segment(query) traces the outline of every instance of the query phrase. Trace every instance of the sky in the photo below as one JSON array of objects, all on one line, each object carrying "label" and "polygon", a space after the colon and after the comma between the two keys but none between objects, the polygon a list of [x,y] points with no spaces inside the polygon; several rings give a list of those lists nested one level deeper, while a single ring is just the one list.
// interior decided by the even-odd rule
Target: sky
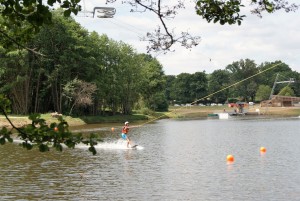
[{"label": "sky", "polygon": [[[248,59],[252,60],[258,65],[264,62],[272,62],[280,60],[288,65],[294,71],[300,72],[300,9],[295,12],[286,13],[283,11],[278,11],[272,14],[264,14],[262,18],[256,16],[247,11],[250,8],[245,8],[242,13],[247,16],[243,21],[241,26],[236,25],[224,25],[209,23],[195,13],[194,4],[191,0],[186,0],[185,5],[185,9],[179,11],[174,19],[166,21],[168,28],[178,34],[182,31],[189,31],[190,35],[202,37],[199,45],[190,50],[178,45],[172,47],[173,51],[166,54],[160,53],[150,53],[162,64],[165,75],[177,75],[181,73],[190,73],[201,72],[212,73],[214,70],[223,69],[228,65],[242,59]],[[151,32],[161,25],[159,19],[153,14],[149,12],[129,12],[132,8],[125,4],[120,0],[112,4],[105,4],[106,0],[84,0],[82,3],[83,10],[78,16],[74,17],[76,21],[89,31],[95,31],[100,34],[105,34],[110,38],[117,41],[122,41],[130,45],[139,53],[147,53],[146,47],[148,43],[140,40],[140,38],[145,36],[147,32]],[[93,18],[88,16],[94,7],[112,7],[116,8],[116,15],[112,18]],[[298,0],[288,0],[299,4]],[[169,0],[166,2],[175,2],[175,0]],[[246,0],[244,5],[248,5]]]}]

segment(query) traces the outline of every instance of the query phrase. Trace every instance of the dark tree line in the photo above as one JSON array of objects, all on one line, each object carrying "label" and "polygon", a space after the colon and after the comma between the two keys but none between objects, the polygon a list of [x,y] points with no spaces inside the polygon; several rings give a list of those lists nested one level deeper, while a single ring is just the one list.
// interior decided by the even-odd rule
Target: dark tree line
[{"label": "dark tree line", "polygon": [[6,95],[12,102],[12,113],[19,114],[56,112],[65,114],[94,115],[104,114],[107,110],[114,114],[119,113],[130,114],[138,101],[143,102],[142,106],[154,109],[167,110],[166,100],[162,97],[165,87],[165,79],[161,64],[149,55],[139,54],[130,46],[125,43],[111,40],[105,35],[99,35],[95,32],[89,33],[71,18],[64,18],[59,10],[53,15],[53,23],[42,27],[39,33],[29,42],[28,46],[46,56],[38,55],[27,51],[1,46],[0,53],[0,92]]},{"label": "dark tree line", "polygon": [[[53,19],[53,24],[42,27],[40,32],[27,45],[46,56],[37,55],[29,51],[11,48],[7,48],[3,45],[0,50],[0,59],[1,63],[0,70],[1,83],[0,92],[6,95],[12,103],[12,113],[19,114],[57,112],[70,115],[104,115],[108,112],[112,114],[131,114],[134,109],[147,108],[157,111],[166,111],[169,104],[177,103],[181,104],[192,103],[223,103],[229,98],[238,98],[245,101],[260,101],[268,98],[277,74],[279,73],[282,79],[293,78],[300,81],[299,73],[293,71],[285,64],[278,61],[272,63],[266,62],[258,65],[250,59],[240,60],[228,65],[222,70],[217,70],[209,74],[202,72],[197,72],[193,74],[183,73],[176,76],[170,75],[166,76],[163,71],[163,66],[155,59],[149,55],[139,54],[130,46],[125,43],[111,40],[105,35],[99,35],[95,32],[89,33],[71,18],[66,18],[62,16],[60,11],[55,11]],[[299,81],[288,86],[296,96],[300,96]],[[248,78],[276,64],[280,64],[272,69],[249,79]],[[284,85],[275,88],[274,94],[278,94]],[[239,83],[229,88],[225,88],[235,83]],[[240,83],[243,79],[248,79]]]}]

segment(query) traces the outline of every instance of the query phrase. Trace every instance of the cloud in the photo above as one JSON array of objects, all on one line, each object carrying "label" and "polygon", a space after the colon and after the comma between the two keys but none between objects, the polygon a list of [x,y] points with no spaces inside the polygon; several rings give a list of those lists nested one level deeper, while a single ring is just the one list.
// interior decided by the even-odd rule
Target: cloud
[{"label": "cloud", "polygon": [[[190,51],[178,45],[174,46],[175,52],[171,52],[167,54],[159,54],[153,53],[162,64],[164,68],[165,73],[169,75],[176,75],[183,72],[192,73],[204,71],[210,73],[218,69],[223,69],[232,62],[247,58],[253,60],[258,64],[265,62],[272,62],[277,60],[281,60],[287,64],[294,70],[300,72],[300,37],[298,36],[300,32],[300,15],[300,11],[289,13],[279,11],[272,14],[267,14],[260,18],[251,14],[245,9],[247,17],[243,22],[241,26],[235,25],[221,25],[212,23],[208,23],[195,13],[193,4],[190,4],[190,1],[186,1],[186,10],[181,10],[174,20],[167,20],[166,22],[170,30],[173,30],[178,33],[182,31],[189,31],[193,35],[201,36],[201,43]],[[160,23],[157,17],[150,13],[137,13],[129,12],[131,8],[122,4],[110,4],[117,9],[116,15],[113,19],[85,18],[76,17],[75,19],[83,26],[90,31],[96,31],[100,34],[105,33],[111,38],[118,41],[121,40],[131,45],[140,53],[146,53],[147,42],[141,42],[140,38],[146,35],[147,31],[153,31]],[[89,2],[89,6],[102,6],[96,1],[89,0],[85,3]]]}]

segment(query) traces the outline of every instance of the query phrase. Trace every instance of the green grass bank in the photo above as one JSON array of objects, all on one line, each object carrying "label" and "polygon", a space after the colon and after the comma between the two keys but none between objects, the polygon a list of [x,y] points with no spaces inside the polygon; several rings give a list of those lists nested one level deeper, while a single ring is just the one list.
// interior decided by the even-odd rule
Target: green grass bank
[{"label": "green grass bank", "polygon": [[[147,111],[142,114],[135,112],[131,115],[125,115],[103,116],[84,116],[80,117],[62,116],[68,122],[70,126],[74,126],[87,124],[104,123],[122,123],[126,121],[135,122],[144,121],[144,122],[167,118],[203,118],[208,116],[208,114],[224,112],[224,108],[226,112],[232,112],[234,108],[230,108],[223,106],[191,106],[187,107],[170,107],[168,112],[155,112]],[[250,114],[256,114],[257,108],[260,112],[260,115],[267,115],[287,117],[296,117],[300,116],[300,107],[272,107],[266,108],[258,106],[251,106],[247,109]],[[10,115],[9,117],[14,124],[19,127],[31,123],[27,116],[20,116]],[[56,122],[58,118],[51,117],[51,114],[43,114],[40,116],[48,122],[46,123]],[[0,127],[11,127],[9,123],[2,114],[0,117]]]}]

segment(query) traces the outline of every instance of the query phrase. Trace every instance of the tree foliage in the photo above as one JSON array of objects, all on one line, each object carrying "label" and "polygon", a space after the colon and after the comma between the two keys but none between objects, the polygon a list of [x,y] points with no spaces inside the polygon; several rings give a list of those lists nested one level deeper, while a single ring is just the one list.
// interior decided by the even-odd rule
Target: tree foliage
[{"label": "tree foliage", "polygon": [[258,88],[257,93],[256,91],[255,101],[259,101],[268,100],[272,89],[271,88],[270,86],[264,85],[260,85]]},{"label": "tree foliage", "polygon": [[[217,23],[218,22],[222,25],[227,24],[231,25],[236,23],[241,26],[242,20],[247,16],[242,14],[241,8],[246,6],[239,0],[196,0],[196,10],[198,15],[205,19],[209,22]],[[283,9],[287,12],[293,11],[297,10],[299,5],[293,4],[295,3],[289,5],[287,0],[252,0],[248,2],[250,2],[251,12],[252,13],[262,17],[262,13],[265,12],[271,13],[277,10]]]},{"label": "tree foliage", "polygon": [[166,87],[166,83],[165,76],[164,74],[162,65],[154,58],[153,58],[149,55],[142,55],[142,59],[144,63],[141,70],[142,72],[143,80],[140,87],[142,89],[141,92],[143,99],[145,103],[145,106],[155,111],[166,111],[168,110],[168,106],[166,96],[161,92],[164,92]]},{"label": "tree foliage", "polygon": [[[229,89],[223,90],[225,87],[229,86],[230,82],[230,74],[228,71],[224,70],[216,70],[209,75],[208,82],[208,86],[209,94],[212,94],[211,99],[214,103],[224,103],[227,99],[229,95]],[[221,91],[218,93],[214,94],[212,93],[218,92],[216,91]]]},{"label": "tree foliage", "polygon": [[243,7],[243,6],[240,1],[234,0],[226,1],[199,0],[196,4],[196,8],[197,14],[201,16],[209,22],[213,21],[214,23],[218,22],[222,25],[223,25],[227,23],[231,25],[232,24],[238,23],[239,26],[245,16],[246,15],[240,15],[240,8]]},{"label": "tree foliage", "polygon": [[257,67],[254,61],[249,59],[244,59],[246,60],[241,60],[238,62],[234,62],[226,67],[226,70],[230,72],[231,76],[230,76],[233,83],[241,81],[244,81],[239,84],[230,88],[231,94],[235,97],[239,96],[243,99],[247,101],[249,100],[249,97],[252,101],[255,92],[257,88],[257,86],[255,83],[258,78],[259,77],[256,77],[250,80],[248,78],[253,75],[255,75],[258,71]]},{"label": "tree foliage", "polygon": [[285,96],[295,96],[295,94],[293,90],[290,86],[284,86],[286,87],[282,88],[278,94],[278,95]]},{"label": "tree foliage", "polygon": [[[74,148],[76,144],[83,143],[89,146],[89,151],[96,155],[96,150],[94,146],[99,140],[95,134],[91,134],[89,138],[83,138],[81,133],[75,134],[70,132],[68,128],[68,122],[64,121],[62,117],[59,117],[59,123],[51,123],[49,126],[44,119],[41,119],[39,114],[33,114],[28,116],[32,123],[21,127],[17,127],[11,122],[10,122],[14,129],[18,130],[18,136],[16,137],[23,141],[21,144],[24,149],[30,150],[34,147],[38,147],[41,152],[45,152],[50,150],[51,147],[59,151],[63,151],[63,145],[69,148]],[[0,144],[4,145],[7,141],[11,143],[13,142],[12,131],[7,129],[6,127],[2,127],[0,131]],[[10,110],[10,101],[3,96],[0,96],[0,112],[5,116],[8,121],[10,121],[7,115]]]},{"label": "tree foliage", "polygon": [[170,90],[170,96],[169,94],[170,100],[168,101],[172,101],[176,100],[175,102],[180,104],[191,103],[197,103],[197,100],[207,95],[208,82],[206,76],[205,72],[197,72],[193,74],[186,73],[182,73],[175,77],[175,79],[169,80],[172,82],[167,85],[171,85],[167,88]]},{"label": "tree foliage", "polygon": [[31,24],[36,27],[38,27],[44,24],[48,24],[52,22],[52,17],[51,8],[48,6],[52,6],[57,2],[61,8],[64,8],[64,16],[70,16],[71,13],[77,14],[80,9],[79,1],[68,0],[64,1],[58,0],[50,0],[46,3],[42,1],[30,0],[6,0],[1,2],[0,6],[1,10],[1,15],[7,19],[9,23],[20,25],[25,21]]},{"label": "tree foliage", "polygon": [[[298,78],[299,80],[299,73],[292,71],[288,66],[288,65],[279,61],[262,63],[261,65],[257,65],[253,60],[246,59],[244,60],[236,61],[231,64],[226,66],[226,68],[222,70],[218,70],[206,75],[208,85],[201,90],[202,93],[200,97],[195,95],[196,94],[192,91],[197,86],[202,86],[195,82],[192,78],[194,74],[183,73],[176,76],[167,75],[167,81],[166,92],[169,103],[174,104],[201,103],[224,103],[231,99],[243,101],[260,101],[269,99],[272,87],[277,73],[282,74],[284,79],[291,78],[297,80],[288,86],[295,92],[293,96],[300,96]],[[279,94],[279,91],[285,87],[285,85],[278,85],[275,90],[274,94]],[[202,82],[205,86],[206,81]],[[201,80],[199,77],[198,82]]]},{"label": "tree foliage", "polygon": [[[0,112],[6,116],[9,111],[15,114],[46,113],[50,111],[56,111],[63,114],[69,114],[91,115],[100,114],[105,115],[107,111],[113,113],[131,114],[135,104],[140,99],[159,101],[155,109],[167,108],[164,92],[164,75],[161,64],[154,58],[137,54],[133,48],[125,43],[111,40],[105,35],[100,36],[94,32],[89,33],[71,18],[63,17],[60,10],[53,13],[53,24],[42,26],[39,33],[35,34],[32,41],[27,42],[31,47],[47,56],[43,56],[22,50],[0,46],[0,72],[1,82],[0,91],[6,95],[1,104]],[[72,137],[66,122],[62,118],[59,124],[46,125],[46,121],[36,115],[31,117],[33,127],[28,125],[23,128],[14,127],[23,136],[17,136],[25,141],[24,148],[30,148],[36,144],[41,151],[47,151],[52,145],[60,150],[62,143],[71,148],[78,143],[87,143],[92,146],[88,149],[94,153],[95,140]],[[8,136],[12,134],[4,129],[0,132],[6,142],[11,140]],[[58,139],[53,130],[56,126],[62,136]],[[7,105],[6,100],[12,103]],[[61,144],[52,143],[57,141]],[[146,85],[151,82],[151,85]]]},{"label": "tree foliage", "polygon": [[93,104],[93,95],[97,89],[95,84],[76,79],[72,80],[65,85],[63,89],[63,95],[66,96],[69,101],[71,106],[70,109],[69,115],[71,115],[74,107],[85,107],[89,106]]},{"label": "tree foliage", "polygon": [[40,1],[32,0],[4,0],[0,2],[0,34],[2,39],[5,43],[4,44],[8,47],[16,45],[29,51],[36,54],[40,55],[42,54],[34,49],[30,48],[26,43],[32,39],[34,33],[38,33],[43,25],[53,23],[52,18],[53,17],[52,12],[54,4],[59,5],[63,10],[64,16],[70,16],[72,13],[77,14],[81,9],[79,4],[80,0],[63,0],[65,1],[57,0]]}]

